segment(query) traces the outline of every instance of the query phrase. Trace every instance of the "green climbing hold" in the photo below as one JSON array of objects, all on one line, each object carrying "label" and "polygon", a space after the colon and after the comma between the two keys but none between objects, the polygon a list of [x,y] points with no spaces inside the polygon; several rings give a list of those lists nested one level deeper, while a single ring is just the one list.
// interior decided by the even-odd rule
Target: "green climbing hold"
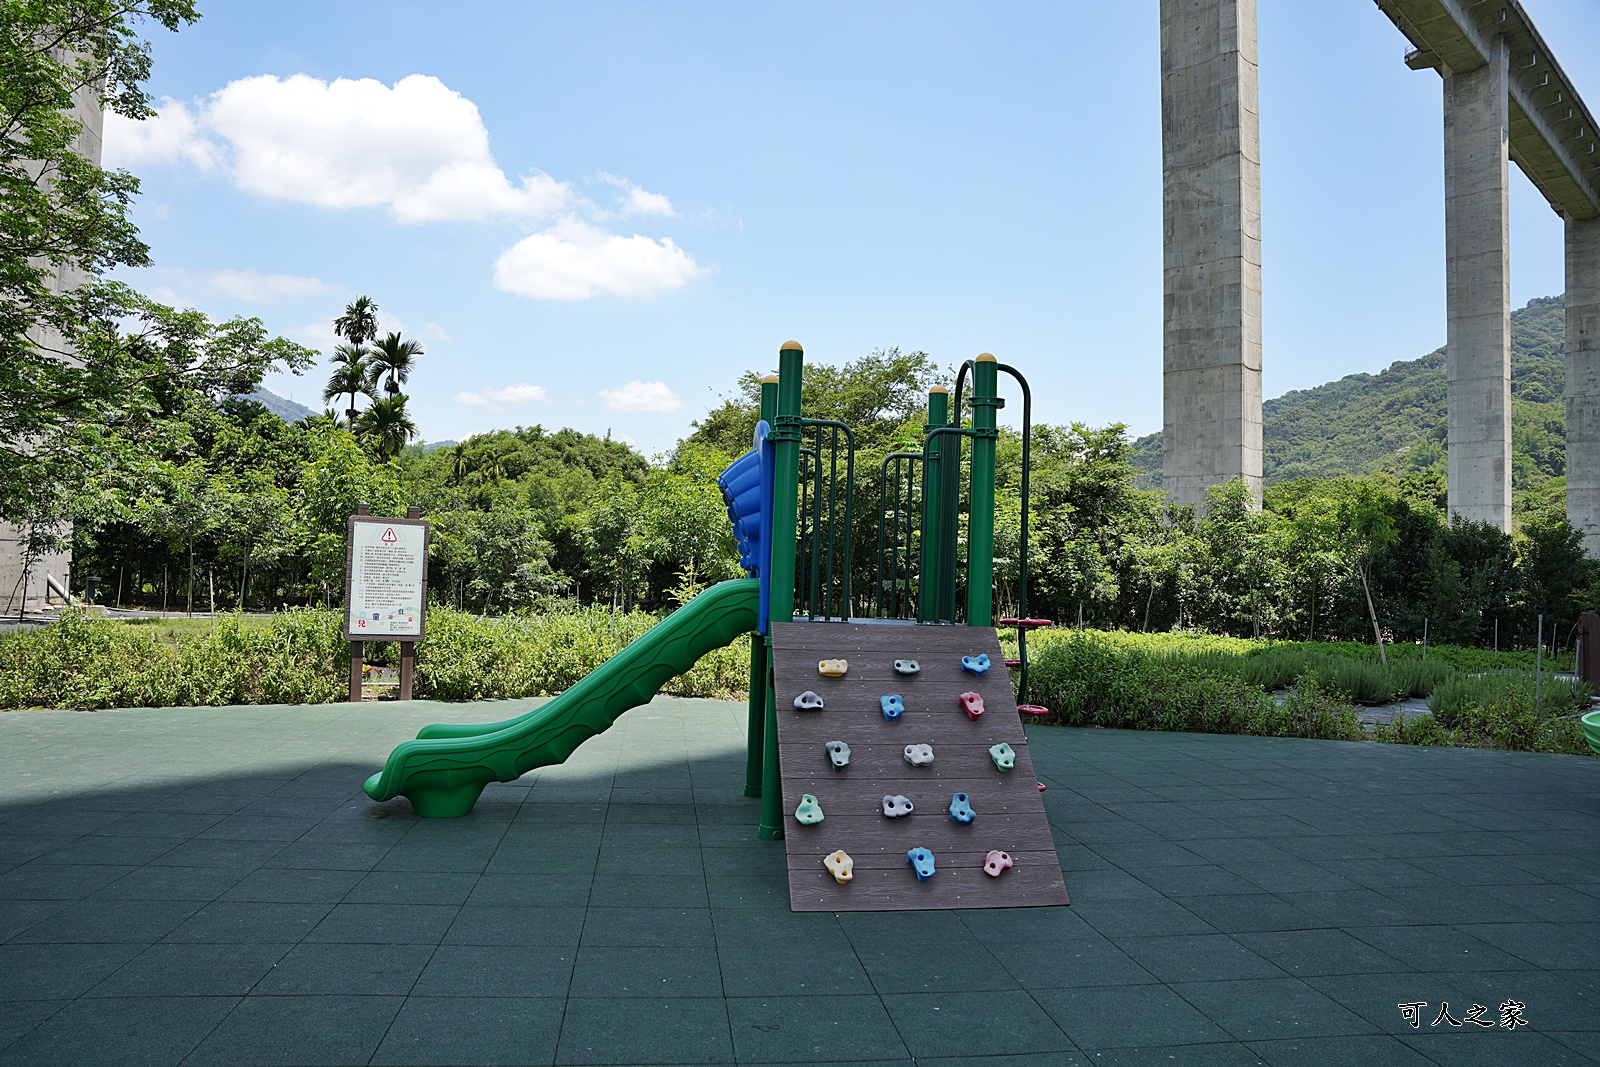
[{"label": "green climbing hold", "polygon": [[796,820],[802,824],[807,826],[819,824],[824,820],[824,814],[814,795],[804,793],[794,815]]},{"label": "green climbing hold", "polygon": [[1015,754],[1011,747],[1006,742],[1001,742],[988,749],[989,753],[998,770],[1004,772],[1012,770],[1015,765]]}]

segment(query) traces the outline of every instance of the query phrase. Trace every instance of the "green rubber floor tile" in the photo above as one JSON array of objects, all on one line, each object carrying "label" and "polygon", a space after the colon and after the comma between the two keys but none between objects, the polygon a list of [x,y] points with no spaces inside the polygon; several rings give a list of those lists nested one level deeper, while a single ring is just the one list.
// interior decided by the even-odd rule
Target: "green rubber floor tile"
[{"label": "green rubber floor tile", "polygon": [[1550,920],[1557,917],[1534,911],[1523,905],[1515,904],[1499,894],[1497,890],[1535,887],[1463,886],[1448,883],[1438,887],[1412,888],[1387,888],[1380,891],[1396,901],[1409,918],[1397,921],[1373,920],[1370,925],[1402,925],[1406,923],[1425,923],[1449,925],[1461,922],[1480,923],[1509,923]]},{"label": "green rubber floor tile", "polygon": [[1553,1040],[1595,1061],[1600,1063],[1600,1030],[1592,1029],[1577,1029],[1577,1022],[1572,1030],[1558,1030],[1544,1029],[1542,1033]]},{"label": "green rubber floor tile", "polygon": [[914,1062],[914,1067],[1088,1067],[1090,1061],[1081,1053],[1055,1051],[1047,1053],[1012,1055],[997,1058],[993,1056],[929,1057],[919,1057]]},{"label": "green rubber floor tile", "polygon": [[1180,901],[1188,896],[1238,894],[1260,894],[1261,887],[1239,875],[1220,866],[1207,862],[1199,865],[1156,867],[1142,867],[1137,870],[1138,878],[1161,894]]},{"label": "green rubber floor tile", "polygon": [[1148,868],[1171,867],[1185,867],[1208,864],[1208,860],[1172,841],[1145,841],[1132,843],[1102,842],[1091,846],[1093,850],[1114,865],[1128,871],[1137,871],[1141,874]]},{"label": "green rubber floor tile", "polygon": [[0,1004],[10,1000],[31,999],[47,1000],[78,997],[140,953],[142,946],[132,944],[98,945],[77,944],[65,945],[39,945],[0,945]]},{"label": "green rubber floor tile", "polygon": [[964,926],[975,936],[986,943],[1022,941],[1058,941],[1086,937],[1092,933],[1082,918],[1069,907],[1036,907],[1030,908],[980,909],[961,910],[959,917]]},{"label": "green rubber floor tile", "polygon": [[500,998],[488,1002],[450,997],[414,996],[408,999],[370,1062],[385,1067],[470,1067],[506,1064],[545,1064],[553,1062],[565,1002],[551,998]]},{"label": "green rubber floor tile", "polygon": [[386,852],[372,869],[386,871],[458,873],[463,874],[480,874],[489,868],[499,846],[497,842],[469,843],[456,845],[432,841],[423,843],[415,842],[409,836]]},{"label": "green rubber floor tile", "polygon": [[1071,891],[1074,904],[1080,903],[1129,900],[1146,900],[1158,897],[1159,893],[1140,878],[1121,869],[1113,868],[1072,872]]},{"label": "green rubber floor tile", "polygon": [[1340,1037],[1293,1038],[1249,1043],[1249,1048],[1269,1067],[1348,1067],[1354,1063],[1364,1067],[1434,1067],[1434,1062],[1407,1045],[1397,1037],[1386,1035],[1359,1035]]},{"label": "green rubber floor tile", "polygon": [[880,1000],[874,996],[817,996],[798,1001],[793,998],[733,998],[728,1001],[728,1015],[736,1053],[740,1063],[817,1063],[908,1058],[908,1050]]},{"label": "green rubber floor tile", "polygon": [[4,1010],[0,1012],[0,1051],[4,1049],[63,1008],[71,1004],[71,1000],[9,1000],[4,1003]]},{"label": "green rubber floor tile", "polygon": [[97,897],[74,903],[30,927],[12,939],[14,943],[150,943],[158,940],[181,924],[205,905],[201,901],[169,900],[117,900]]},{"label": "green rubber floor tile", "polygon": [[1095,1051],[1112,1048],[1141,1048],[1171,1045],[1201,1044],[1231,1040],[1229,1035],[1164,985],[1105,987],[1088,985],[1076,988],[1034,989],[1033,996],[1077,1048]]},{"label": "green rubber floor tile", "polygon": [[1217,931],[1227,933],[1287,931],[1333,927],[1338,924],[1297,907],[1280,896],[1268,894],[1230,894],[1181,898],[1182,905]]},{"label": "green rubber floor tile", "polygon": [[619,1012],[616,1004],[603,999],[582,998],[567,1001],[555,1063],[576,1065],[689,1064],[726,1064],[735,1062],[725,1002],[715,999],[642,1000],[629,1002],[627,1012]]},{"label": "green rubber floor tile", "polygon": [[1321,859],[1309,857],[1334,873],[1361,887],[1383,890],[1388,889],[1436,889],[1449,883],[1437,876],[1402,860],[1390,857],[1373,858]]},{"label": "green rubber floor tile", "polygon": [[292,869],[288,868],[261,868],[251,872],[221,895],[224,901],[287,903],[337,903],[343,900],[364,876],[360,872]]},{"label": "green rubber floor tile", "polygon": [[387,871],[376,871],[363,876],[348,892],[344,899],[346,903],[387,904],[464,905],[480,877],[475,874],[447,873],[407,873]]},{"label": "green rubber floor tile", "polygon": [[442,945],[435,949],[412,992],[417,996],[454,997],[563,997],[568,995],[576,952],[570,948],[539,946],[488,946]]},{"label": "green rubber floor tile", "polygon": [[185,1067],[302,1067],[313,1064],[323,1067],[355,1067],[369,1062],[405,1001],[400,997],[342,995],[338,996],[266,996],[245,998],[183,1062]]},{"label": "green rubber floor tile", "polygon": [[1065,941],[1035,941],[996,943],[992,947],[993,954],[1023,988],[1070,988],[1088,985],[1118,986],[1146,984],[1155,981],[1153,976],[1109,940],[1092,931],[1085,936]]},{"label": "green rubber floor tile", "polygon": [[377,944],[300,944],[285,954],[255,988],[254,994],[265,996],[296,995],[328,995],[358,992],[367,995],[404,995],[410,992],[434,951],[433,945]]},{"label": "green rubber floor tile", "polygon": [[261,864],[261,867],[318,870],[370,871],[395,847],[389,842],[369,843],[329,842],[302,840],[287,845]]},{"label": "green rubber floor tile", "polygon": [[0,908],[0,942],[4,942],[21,934],[32,926],[73,905],[73,900],[23,900],[6,902]]},{"label": "green rubber floor tile", "polygon": [[171,942],[221,944],[252,944],[297,943],[308,935],[332,910],[333,905],[317,903],[270,903],[218,901],[207,905],[169,933],[164,940]]},{"label": "green rubber floor tile", "polygon": [[584,928],[586,909],[577,907],[494,907],[467,905],[459,909],[443,940],[445,944],[550,946],[576,948]]},{"label": "green rubber floor tile", "polygon": [[1520,1028],[1513,1032],[1499,1029],[1475,1032],[1436,1032],[1402,1036],[1401,1041],[1436,1063],[1450,1067],[1505,1067],[1510,1064],[1536,1064],[1540,1067],[1589,1067],[1596,1061],[1553,1038],[1537,1032]]},{"label": "green rubber floor tile", "polygon": [[34,860],[0,875],[0,901],[23,900],[80,900],[136,870],[135,866],[90,866],[47,864]]},{"label": "green rubber floor tile", "polygon": [[1116,945],[1164,983],[1285,977],[1286,972],[1232,937],[1224,934],[1205,934],[1152,937],[1118,937]]},{"label": "green rubber floor tile", "polygon": [[1115,939],[1120,937],[1210,933],[1217,932],[1214,927],[1197,913],[1174,901],[1161,897],[1145,900],[1086,901],[1074,904],[1075,911],[1080,914],[1087,924],[1103,935]]},{"label": "green rubber floor tile", "polygon": [[978,938],[969,933],[941,941],[936,952],[930,952],[925,941],[876,936],[851,938],[856,954],[869,975],[874,989],[880,994],[932,992],[971,990],[1015,990],[1021,988],[1017,980]]},{"label": "green rubber floor tile", "polygon": [[589,903],[593,878],[589,873],[489,874],[478,876],[466,903],[475,906],[515,906],[582,907]]},{"label": "green rubber floor tile", "polygon": [[146,1065],[165,1067],[179,1062],[239,1003],[235,998],[186,996],[182,997],[146,997],[105,1000],[81,1000],[64,1007],[0,1052],[0,1064],[33,1067],[136,1067]]},{"label": "green rubber floor tile", "polygon": [[1409,971],[1413,968],[1342,930],[1322,929],[1278,932],[1247,932],[1233,935],[1237,941],[1295,977],[1361,974]]},{"label": "green rubber floor tile", "polygon": [[196,836],[202,840],[235,840],[240,841],[291,842],[299,838],[321,820],[316,818],[251,815],[240,812],[223,818]]},{"label": "green rubber floor tile", "polygon": [[684,873],[634,871],[630,873],[608,873],[604,867],[593,877],[589,902],[595,906],[616,907],[660,907],[709,908],[705,877],[697,860],[694,867]]},{"label": "green rubber floor tile", "polygon": [[599,860],[599,845],[592,842],[584,845],[531,845],[502,843],[482,871],[485,875],[514,874],[548,874],[591,875],[596,870]]},{"label": "green rubber floor tile", "polygon": [[161,944],[152,946],[87,992],[88,997],[188,996],[244,996],[292,949],[290,945],[209,945]]},{"label": "green rubber floor tile", "polygon": [[1238,1040],[1254,1041],[1301,1036],[1329,1036],[1368,1033],[1374,1030],[1373,1024],[1350,1011],[1315,988],[1296,978],[1268,978],[1228,981],[1173,983],[1170,988]]},{"label": "green rubber floor tile", "polygon": [[1382,927],[1351,927],[1346,931],[1352,936],[1393,958],[1415,971],[1437,972],[1525,970],[1530,964],[1457,928],[1449,926],[1388,926]]},{"label": "green rubber floor tile", "polygon": [[707,898],[712,908],[743,909],[756,908],[768,911],[787,909],[790,900],[787,874],[781,855],[774,859],[772,868],[766,870],[714,868],[708,859],[705,872]]},{"label": "green rubber floor tile", "polygon": [[286,843],[282,841],[188,839],[150,862],[161,866],[242,868],[248,869],[262,865],[284,849]]},{"label": "green rubber floor tile", "polygon": [[583,945],[624,947],[631,946],[706,946],[714,943],[709,909],[692,909],[667,907],[649,908],[619,908],[591,906],[587,911],[582,940]]},{"label": "green rubber floor tile", "polygon": [[636,947],[604,947],[585,943],[578,952],[570,989],[570,997],[659,998],[699,997],[723,997],[724,987],[717,952],[713,946]]},{"label": "green rubber floor tile", "polygon": [[1459,929],[1539,968],[1552,969],[1594,969],[1600,966],[1600,938],[1589,931],[1592,924],[1578,924],[1554,922],[1540,923],[1478,924],[1463,922],[1457,925]]},{"label": "green rubber floor tile", "polygon": [[[1242,1043],[1226,1041],[1213,1043],[1131,1048],[1098,1048],[1080,1053],[1083,1062],[1098,1067],[1199,1067],[1267,1067],[1264,1060]],[[995,1067],[1009,1067],[1008,1061],[1000,1061]]]},{"label": "green rubber floor tile", "polygon": [[454,906],[395,904],[337,904],[305,938],[309,942],[363,944],[438,944],[450,928],[461,908]]},{"label": "green rubber floor tile", "polygon": [[49,864],[67,864],[129,866],[141,865],[165,854],[179,843],[172,838],[153,838],[98,836],[86,836],[44,853],[39,858],[41,862]]},{"label": "green rubber floor tile", "polygon": [[835,932],[832,936],[803,939],[737,936],[718,934],[718,958],[725,991],[730,995],[764,997],[865,994],[873,991],[865,969],[847,940]]},{"label": "green rubber floor tile", "polygon": [[[966,993],[961,992],[887,995],[882,1000],[913,1057],[940,1055],[992,1055],[998,1052],[1016,1053],[1073,1052],[1076,1047],[1051,1018],[1028,993],[981,991]],[[996,1020],[1004,1020],[1004,1030],[996,1030]]]},{"label": "green rubber floor tile", "polygon": [[1397,973],[1312,977],[1304,979],[1306,983],[1368,1021],[1378,1031],[1398,1036],[1413,1032],[1404,1020],[1399,1004],[1424,1003],[1433,1009],[1420,1024],[1425,1029],[1442,1002],[1465,995],[1465,990],[1452,977],[1413,972]]},{"label": "green rubber floor tile", "polygon": [[1304,892],[1329,893],[1340,891],[1362,891],[1362,887],[1335,874],[1323,867],[1306,860],[1292,859],[1278,862],[1245,864],[1239,863],[1223,864],[1226,868],[1258,886],[1262,891],[1285,895]]},{"label": "green rubber floor tile", "polygon": [[[1481,892],[1504,902],[1521,911],[1522,915],[1513,922],[1537,919],[1562,922],[1587,920],[1596,914],[1596,897],[1589,892],[1566,886],[1550,884],[1520,886],[1484,886]],[[1494,921],[1476,913],[1473,917],[1474,922]]]}]

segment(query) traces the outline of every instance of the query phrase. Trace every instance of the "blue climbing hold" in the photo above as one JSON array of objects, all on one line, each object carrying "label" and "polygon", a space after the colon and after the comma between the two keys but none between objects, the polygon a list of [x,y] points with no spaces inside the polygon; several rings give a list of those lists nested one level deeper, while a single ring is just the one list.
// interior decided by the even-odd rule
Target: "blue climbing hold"
[{"label": "blue climbing hold", "polygon": [[910,850],[906,854],[908,864],[912,866],[918,880],[924,883],[935,875],[935,858],[933,853],[926,848],[918,847]]},{"label": "blue climbing hold", "polygon": [[963,792],[959,792],[954,794],[949,807],[949,812],[951,820],[959,824],[965,825],[973,822],[976,816],[971,806],[969,795]]},{"label": "blue climbing hold", "polygon": [[880,696],[880,702],[881,710],[886,720],[892,721],[898,718],[905,710],[902,697],[897,694]]},{"label": "blue climbing hold", "polygon": [[991,664],[989,658],[986,654],[980,654],[976,656],[962,656],[961,661],[961,669],[976,676],[983,676],[990,668]]}]

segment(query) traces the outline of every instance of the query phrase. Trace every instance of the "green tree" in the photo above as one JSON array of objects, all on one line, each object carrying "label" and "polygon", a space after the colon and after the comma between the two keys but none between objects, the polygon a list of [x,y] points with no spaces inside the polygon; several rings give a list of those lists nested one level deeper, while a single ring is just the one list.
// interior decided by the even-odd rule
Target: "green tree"
[{"label": "green tree", "polygon": [[416,359],[424,354],[423,346],[417,340],[403,340],[398,332],[391,332],[373,345],[369,356],[374,384],[382,377],[385,391],[392,397],[400,392],[401,385],[408,382],[411,370]]},{"label": "green tree", "polygon": [[387,463],[400,453],[411,439],[417,436],[417,427],[406,411],[407,397],[403,394],[395,394],[375,401],[357,418],[356,433],[372,450],[381,462]]}]

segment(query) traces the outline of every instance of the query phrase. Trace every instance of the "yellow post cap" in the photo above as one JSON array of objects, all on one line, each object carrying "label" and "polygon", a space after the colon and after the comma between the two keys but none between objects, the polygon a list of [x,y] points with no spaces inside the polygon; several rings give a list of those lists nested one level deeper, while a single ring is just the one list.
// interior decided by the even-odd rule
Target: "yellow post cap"
[{"label": "yellow post cap", "polygon": [[778,375],[774,374],[769,374],[761,379],[761,384],[777,384],[780,380]]},{"label": "yellow post cap", "polygon": [[976,358],[975,362],[997,362],[996,357],[988,353],[981,353]]},{"label": "yellow post cap", "polygon": [[803,346],[797,341],[792,340],[784,342],[780,347],[780,351],[803,351]]},{"label": "yellow post cap", "polygon": [[935,385],[928,390],[929,394],[939,394],[948,395],[949,390],[945,386],[939,385]]}]

